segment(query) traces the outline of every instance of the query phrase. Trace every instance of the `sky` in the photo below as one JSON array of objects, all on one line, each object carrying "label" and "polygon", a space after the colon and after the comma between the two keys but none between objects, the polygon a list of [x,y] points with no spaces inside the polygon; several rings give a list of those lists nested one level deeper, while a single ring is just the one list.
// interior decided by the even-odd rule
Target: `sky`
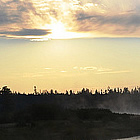
[{"label": "sky", "polygon": [[1,66],[0,71],[0,85],[1,87],[5,85],[9,86],[13,90],[24,92],[33,92],[33,86],[36,85],[38,90],[55,89],[63,92],[67,89],[79,90],[85,87],[95,90],[96,89],[107,88],[108,86],[115,87],[122,87],[126,86],[130,87],[139,86],[140,80],[139,72],[140,70],[139,54],[140,50],[139,46],[140,42],[140,1],[138,0],[60,0],[0,0],[0,62]]},{"label": "sky", "polygon": [[0,36],[8,38],[28,38],[34,41],[44,40],[51,39],[61,38],[92,37],[127,37],[139,37],[140,25],[140,1],[138,0],[78,0],[27,0],[29,1],[21,0],[0,0]]}]

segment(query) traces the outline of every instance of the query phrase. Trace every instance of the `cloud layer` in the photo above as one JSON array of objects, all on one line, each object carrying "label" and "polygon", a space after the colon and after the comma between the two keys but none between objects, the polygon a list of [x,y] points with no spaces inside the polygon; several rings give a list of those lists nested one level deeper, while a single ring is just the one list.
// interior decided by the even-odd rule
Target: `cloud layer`
[{"label": "cloud layer", "polygon": [[23,30],[15,31],[8,31],[0,32],[0,34],[10,35],[21,36],[40,36],[43,35],[41,36],[49,34],[52,32],[50,30],[36,29],[21,29]]},{"label": "cloud layer", "polygon": [[[139,33],[140,29],[140,1],[136,0],[116,0],[118,1],[112,0],[74,0],[45,0],[41,1],[37,0],[27,0],[29,1],[21,0],[0,0],[0,36],[5,36],[7,37],[12,36],[16,37],[17,36],[48,36],[51,32],[51,25],[60,22],[64,25],[66,31],[73,32],[85,33],[89,32],[94,34],[98,34],[98,36],[129,36],[136,37],[134,36],[140,37]],[[54,29],[57,30],[57,27]],[[62,31],[58,30],[60,32]]]}]

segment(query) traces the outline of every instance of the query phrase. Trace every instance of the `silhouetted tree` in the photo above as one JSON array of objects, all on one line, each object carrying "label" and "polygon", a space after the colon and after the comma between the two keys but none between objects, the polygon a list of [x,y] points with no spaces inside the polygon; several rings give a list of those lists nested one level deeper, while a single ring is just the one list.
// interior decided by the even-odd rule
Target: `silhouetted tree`
[{"label": "silhouetted tree", "polygon": [[82,94],[85,94],[86,90],[85,92],[85,88],[82,89]]},{"label": "silhouetted tree", "polygon": [[139,93],[138,92],[137,88],[135,86],[134,93],[135,94]]},{"label": "silhouetted tree", "polygon": [[114,93],[112,89],[109,89],[108,94],[113,94]]},{"label": "silhouetted tree", "polygon": [[55,94],[58,94],[57,90],[55,90]]},{"label": "silhouetted tree", "polygon": [[95,95],[98,95],[100,93],[96,90],[98,89],[95,90]]},{"label": "silhouetted tree", "polygon": [[117,92],[120,93],[120,89],[118,88],[117,87]]},{"label": "silhouetted tree", "polygon": [[114,93],[116,93],[116,88],[114,88]]},{"label": "silhouetted tree", "polygon": [[134,94],[134,90],[132,88],[131,90],[131,94]]},{"label": "silhouetted tree", "polygon": [[70,89],[70,95],[74,94],[73,93],[72,89],[71,91]]},{"label": "silhouetted tree", "polygon": [[107,90],[105,90],[105,94],[107,94]]},{"label": "silhouetted tree", "polygon": [[102,89],[101,90],[100,94],[102,95],[103,94]]},{"label": "silhouetted tree", "polygon": [[66,95],[68,95],[68,91],[66,89]]},{"label": "silhouetted tree", "polygon": [[89,89],[86,89],[86,94],[89,94]]},{"label": "silhouetted tree", "polygon": [[53,89],[51,89],[50,94],[54,94],[53,91]]},{"label": "silhouetted tree", "polygon": [[1,93],[3,94],[1,95],[8,95],[12,93],[10,89],[11,88],[6,87],[8,86],[3,86],[5,87],[2,87]]},{"label": "silhouetted tree", "polygon": [[123,93],[125,94],[129,94],[130,92],[127,87],[124,87]]}]

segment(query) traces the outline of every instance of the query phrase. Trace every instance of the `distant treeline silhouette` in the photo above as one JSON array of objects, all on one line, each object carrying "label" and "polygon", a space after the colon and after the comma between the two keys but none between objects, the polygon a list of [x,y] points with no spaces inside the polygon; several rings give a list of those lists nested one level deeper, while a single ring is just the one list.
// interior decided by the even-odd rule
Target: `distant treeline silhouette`
[{"label": "distant treeline silhouette", "polygon": [[96,89],[94,94],[93,92],[88,89],[83,88],[82,90],[75,93],[71,90],[70,91],[66,91],[66,93],[57,93],[57,91],[53,92],[53,90],[49,91],[51,92],[37,93],[35,89],[35,93],[27,94],[24,93],[22,94],[18,92],[13,92],[6,86],[5,86],[1,88],[0,93],[0,112],[4,112],[4,110],[10,110],[10,111],[14,110],[19,111],[17,110],[22,110],[32,105],[36,105],[42,104],[46,105],[51,104],[56,104],[62,108],[71,109],[100,108],[108,109],[114,112],[131,113],[140,113],[140,107],[139,109],[140,103],[140,89],[139,87],[135,87],[135,88],[130,90],[126,87],[122,90],[123,89],[117,88],[111,89],[109,86],[107,90],[103,91],[104,90],[97,91]]},{"label": "distant treeline silhouette", "polygon": [[1,94],[4,95],[11,95],[9,94],[16,95],[57,95],[57,94],[61,95],[59,94],[64,95],[71,95],[84,94],[91,95],[93,94],[98,95],[117,94],[117,93],[120,94],[140,94],[140,87],[136,87],[133,89],[129,90],[128,87],[124,87],[123,89],[119,88],[117,88],[111,89],[108,85],[108,88],[103,91],[102,88],[99,92],[96,88],[95,92],[91,92],[93,91],[88,89],[89,88],[84,88],[80,91],[74,92],[73,90],[69,90],[69,92],[67,89],[65,93],[57,92],[57,90],[52,91],[54,90],[52,89],[51,88],[50,92],[46,90],[43,90],[43,92],[39,91],[41,92],[37,92],[36,87],[37,86],[34,86],[35,88],[33,93],[27,93],[29,94],[22,93],[15,91],[12,92],[7,86],[4,86],[0,91],[0,96]]}]

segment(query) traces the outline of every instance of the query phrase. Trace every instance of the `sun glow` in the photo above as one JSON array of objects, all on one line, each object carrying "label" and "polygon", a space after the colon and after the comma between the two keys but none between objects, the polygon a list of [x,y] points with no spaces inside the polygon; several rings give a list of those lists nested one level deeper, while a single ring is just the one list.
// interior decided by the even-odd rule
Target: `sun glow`
[{"label": "sun glow", "polygon": [[56,21],[56,22],[51,23],[53,24],[46,24],[44,28],[43,26],[43,29],[50,29],[51,30],[51,34],[48,35],[48,38],[53,39],[66,39],[77,38],[86,37],[84,36],[88,37],[91,35],[88,34],[75,32],[71,32],[67,31],[67,29],[64,24],[60,21]]},{"label": "sun glow", "polygon": [[60,39],[64,38],[67,32],[66,31],[65,27],[63,23],[59,21],[60,22],[58,22],[51,24],[51,28],[50,29],[52,30],[52,34],[50,35],[52,39]]}]

